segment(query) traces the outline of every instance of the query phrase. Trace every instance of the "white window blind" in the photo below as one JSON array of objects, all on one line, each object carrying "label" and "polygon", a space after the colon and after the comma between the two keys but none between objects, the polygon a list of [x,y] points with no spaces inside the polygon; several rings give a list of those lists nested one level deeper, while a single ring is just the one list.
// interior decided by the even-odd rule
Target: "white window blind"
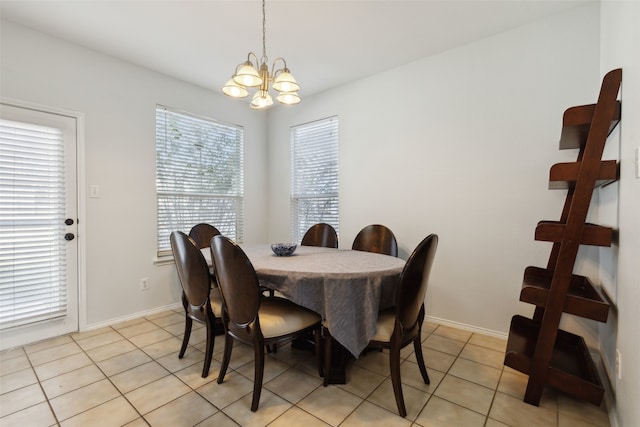
[{"label": "white window blind", "polygon": [[65,233],[65,167],[63,131],[54,128],[0,119],[0,329],[3,330],[32,323],[63,317],[67,314],[66,242],[62,237]]},{"label": "white window blind", "polygon": [[231,125],[158,106],[156,110],[156,153],[158,216],[158,256],[171,254],[169,236],[172,231],[179,230],[188,233],[193,225],[203,222],[213,225],[224,235],[236,241],[243,241],[243,127]]},{"label": "white window blind", "polygon": [[338,231],[339,214],[338,191],[338,118],[334,116],[326,119],[292,127],[290,131],[291,147],[291,197],[292,235],[295,241],[300,241],[305,232],[314,224],[322,222],[330,224]]}]

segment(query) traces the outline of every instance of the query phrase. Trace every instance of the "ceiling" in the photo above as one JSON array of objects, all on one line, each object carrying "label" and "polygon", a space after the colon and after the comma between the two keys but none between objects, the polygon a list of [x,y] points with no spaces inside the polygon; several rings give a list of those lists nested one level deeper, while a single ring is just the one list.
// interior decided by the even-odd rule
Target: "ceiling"
[{"label": "ceiling", "polygon": [[[585,3],[590,0],[412,0],[266,0],[266,50],[271,62],[278,57],[284,57],[290,69],[302,87],[299,95],[303,97],[386,70],[522,25]],[[112,0],[108,1],[88,0],[59,1],[0,0],[0,17],[51,35],[203,87],[218,91],[240,62],[245,61],[250,50],[262,56],[262,9],[260,0],[172,0]]]}]

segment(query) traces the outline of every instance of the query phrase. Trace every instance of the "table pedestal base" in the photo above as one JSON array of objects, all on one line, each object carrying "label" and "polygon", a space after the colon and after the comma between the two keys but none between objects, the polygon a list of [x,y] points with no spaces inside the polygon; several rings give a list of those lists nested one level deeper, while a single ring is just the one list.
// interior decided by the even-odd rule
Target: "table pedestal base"
[{"label": "table pedestal base", "polygon": [[[332,342],[331,346],[332,348],[331,365],[328,372],[323,373],[328,376],[327,380],[329,384],[346,384],[346,367],[348,363],[355,359],[353,357],[339,342],[332,338]],[[313,352],[315,351],[315,343],[313,333],[306,336],[296,339],[292,341],[292,347],[298,349],[307,350]],[[324,354],[322,354],[322,363],[324,368]]]},{"label": "table pedestal base", "polygon": [[329,367],[329,371],[324,373],[327,377],[328,384],[346,384],[346,367],[348,363],[354,360],[354,359],[350,352],[344,348],[341,344],[331,337],[332,342],[331,345],[332,352],[331,357],[331,366]]}]

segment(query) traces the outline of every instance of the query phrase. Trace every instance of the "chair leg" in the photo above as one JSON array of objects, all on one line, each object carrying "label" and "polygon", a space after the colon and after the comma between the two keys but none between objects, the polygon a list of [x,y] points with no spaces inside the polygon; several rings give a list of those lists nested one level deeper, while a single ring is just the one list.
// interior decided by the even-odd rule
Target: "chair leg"
[{"label": "chair leg", "polygon": [[405,417],[407,413],[406,408],[404,403],[401,380],[400,371],[400,348],[392,346],[390,350],[390,367],[392,384],[397,405],[400,416]]},{"label": "chair leg", "polygon": [[186,351],[190,337],[192,326],[193,321],[189,316],[185,314],[185,328],[182,345],[179,354],[179,359],[182,359]]},{"label": "chair leg", "polygon": [[220,384],[222,383],[226,374],[227,369],[229,365],[231,355],[233,347],[233,338],[229,334],[225,334],[225,344],[223,358],[217,382]]},{"label": "chair leg", "polygon": [[255,356],[254,367],[254,382],[253,395],[251,407],[251,411],[254,412],[258,409],[262,386],[264,369],[264,345],[256,345],[254,342],[254,352]]},{"label": "chair leg", "polygon": [[424,360],[420,338],[420,334],[418,334],[414,341],[414,348],[417,361],[419,368],[423,378],[425,384],[430,384],[430,380],[427,372],[426,367]]},{"label": "chair leg", "polygon": [[206,324],[206,330],[207,334],[206,343],[206,347],[204,363],[202,374],[202,378],[206,378],[208,375],[211,363],[215,340],[215,318],[209,320]]}]

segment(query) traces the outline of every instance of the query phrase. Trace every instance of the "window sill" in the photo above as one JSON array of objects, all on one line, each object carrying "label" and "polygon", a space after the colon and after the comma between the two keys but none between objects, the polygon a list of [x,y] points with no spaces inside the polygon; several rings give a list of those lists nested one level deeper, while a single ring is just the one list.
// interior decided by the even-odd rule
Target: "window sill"
[{"label": "window sill", "polygon": [[154,259],[153,264],[159,266],[173,264],[175,263],[173,256],[166,256],[162,257],[159,257]]}]

